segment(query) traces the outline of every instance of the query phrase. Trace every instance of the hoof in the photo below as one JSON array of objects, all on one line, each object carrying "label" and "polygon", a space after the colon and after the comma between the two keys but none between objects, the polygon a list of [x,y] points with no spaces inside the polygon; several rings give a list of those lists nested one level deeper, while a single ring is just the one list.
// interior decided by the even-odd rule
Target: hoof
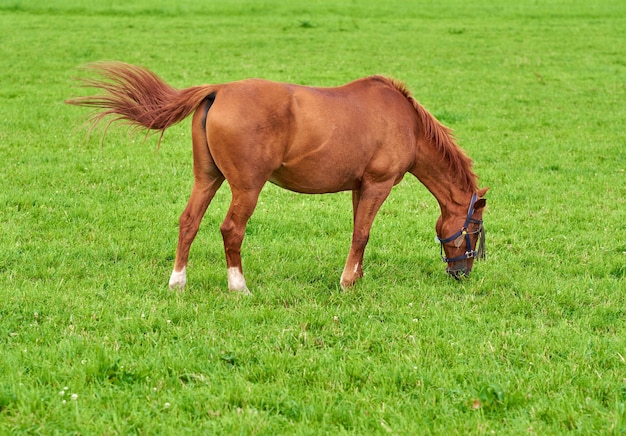
[{"label": "hoof", "polygon": [[230,289],[231,293],[232,292],[238,293],[245,296],[251,296],[253,295],[249,290],[247,287],[245,287],[241,289]]},{"label": "hoof", "polygon": [[363,277],[363,272],[359,269],[357,264],[353,273],[351,272],[347,273],[344,271],[341,276],[340,281],[340,285],[343,290],[345,290],[355,285],[358,280]]},{"label": "hoof", "polygon": [[241,271],[236,267],[232,267],[227,269],[228,281],[228,286],[230,291],[235,292],[241,293],[243,295],[252,295],[246,285],[245,279]]},{"label": "hoof", "polygon": [[180,271],[173,271],[170,278],[169,282],[169,286],[172,291],[177,289],[181,290],[185,287],[186,283],[186,269],[185,267]]},{"label": "hoof", "polygon": [[357,278],[351,279],[353,280],[348,280],[342,277],[340,280],[340,288],[341,286],[342,290],[346,290],[354,286],[357,280]]},{"label": "hoof", "polygon": [[341,275],[341,280],[339,280],[339,285],[344,291],[349,288],[350,288],[356,284],[363,275],[362,271],[361,273],[352,274],[348,275],[352,277],[349,278],[344,274]]}]

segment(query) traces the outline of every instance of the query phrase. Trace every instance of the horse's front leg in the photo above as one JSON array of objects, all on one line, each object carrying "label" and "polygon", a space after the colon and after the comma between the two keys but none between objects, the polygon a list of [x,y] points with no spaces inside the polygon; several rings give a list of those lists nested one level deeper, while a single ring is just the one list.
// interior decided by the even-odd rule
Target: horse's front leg
[{"label": "horse's front leg", "polygon": [[220,228],[223,238],[227,266],[228,284],[229,290],[243,293],[249,295],[250,293],[247,287],[243,272],[241,257],[241,247],[245,233],[246,225],[256,206],[260,190],[240,190],[231,186],[232,190],[232,198],[230,206],[225,219]]},{"label": "horse's front leg", "polygon": [[352,193],[353,206],[354,226],[350,250],[340,281],[341,288],[345,289],[354,285],[357,280],[363,276],[363,271],[362,266],[365,248],[369,239],[370,230],[376,215],[380,207],[387,197],[393,185],[393,181],[388,183],[380,183],[373,185],[363,184],[360,190]]}]

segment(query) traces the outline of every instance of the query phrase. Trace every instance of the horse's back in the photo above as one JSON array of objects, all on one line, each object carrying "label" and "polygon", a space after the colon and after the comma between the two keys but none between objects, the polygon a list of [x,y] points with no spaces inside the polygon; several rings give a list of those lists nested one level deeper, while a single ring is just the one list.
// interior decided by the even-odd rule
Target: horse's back
[{"label": "horse's back", "polygon": [[407,171],[414,158],[415,148],[415,112],[405,97],[388,83],[376,77],[361,79],[336,88],[309,87],[257,79],[249,79],[224,85],[218,92],[207,119],[207,133],[210,150],[218,166],[225,173],[252,172],[285,188],[300,192],[317,193],[356,189],[367,172],[389,173],[398,178]]}]

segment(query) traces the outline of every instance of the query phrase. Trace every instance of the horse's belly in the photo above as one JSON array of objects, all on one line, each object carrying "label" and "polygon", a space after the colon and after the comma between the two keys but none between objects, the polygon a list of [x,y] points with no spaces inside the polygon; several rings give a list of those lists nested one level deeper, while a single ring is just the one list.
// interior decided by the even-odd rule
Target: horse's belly
[{"label": "horse's belly", "polygon": [[292,168],[287,164],[283,164],[280,168],[273,173],[269,181],[285,189],[300,193],[311,194],[317,194],[338,192],[357,189],[360,185],[360,179],[352,172],[348,170],[338,168],[326,167],[322,165],[312,166],[297,166]]}]

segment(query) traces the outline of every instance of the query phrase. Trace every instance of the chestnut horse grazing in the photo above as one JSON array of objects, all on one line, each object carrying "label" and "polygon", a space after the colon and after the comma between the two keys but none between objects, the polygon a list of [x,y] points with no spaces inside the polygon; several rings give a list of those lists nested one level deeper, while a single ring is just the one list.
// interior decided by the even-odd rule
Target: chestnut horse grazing
[{"label": "chestnut horse grazing", "polygon": [[94,124],[111,115],[111,122],[124,121],[136,127],[163,131],[193,113],[192,134],[194,183],[189,201],[180,218],[179,236],[175,262],[169,285],[172,289],[185,287],[186,267],[190,248],[206,210],[219,187],[227,179],[232,192],[231,204],[221,227],[226,258],[229,290],[249,293],[243,273],[240,252],[246,225],[254,210],[261,190],[267,181],[298,193],[317,194],[351,190],[354,226],[351,246],[340,281],[342,288],[352,286],[363,274],[363,256],[375,215],[393,187],[409,172],[419,179],[438,201],[442,213],[436,224],[437,238],[448,273],[457,278],[469,275],[475,258],[484,256],[484,235],[482,216],[486,201],[483,197],[488,188],[479,189],[469,159],[456,144],[450,130],[441,124],[416,101],[401,82],[378,76],[363,78],[336,88],[311,87],[254,79],[215,85],[201,85],[179,90],[170,86],[149,70],[128,64],[114,62],[93,64],[89,68],[99,75],[99,79],[83,79],[84,85],[101,89],[104,94],[71,99],[66,103],[98,109],[91,118]]}]

